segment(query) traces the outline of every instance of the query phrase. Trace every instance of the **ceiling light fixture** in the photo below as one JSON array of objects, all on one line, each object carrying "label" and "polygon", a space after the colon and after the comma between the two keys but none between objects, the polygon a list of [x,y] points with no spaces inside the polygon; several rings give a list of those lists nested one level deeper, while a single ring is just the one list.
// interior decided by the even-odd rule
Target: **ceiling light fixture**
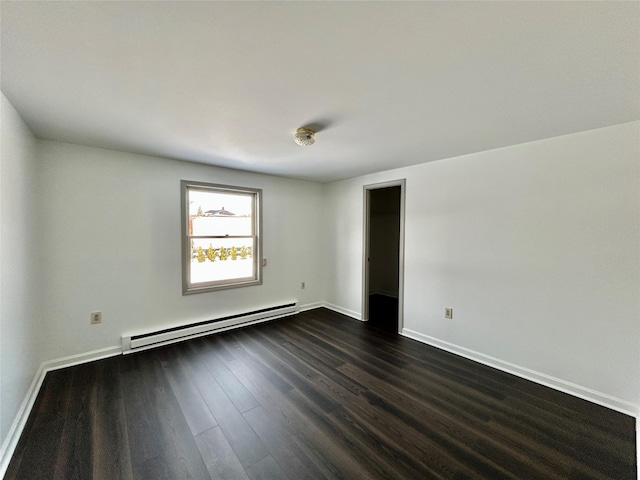
[{"label": "ceiling light fixture", "polygon": [[303,128],[298,128],[294,134],[294,139],[297,144],[303,146],[309,146],[315,142],[315,133],[312,129],[301,127]]}]

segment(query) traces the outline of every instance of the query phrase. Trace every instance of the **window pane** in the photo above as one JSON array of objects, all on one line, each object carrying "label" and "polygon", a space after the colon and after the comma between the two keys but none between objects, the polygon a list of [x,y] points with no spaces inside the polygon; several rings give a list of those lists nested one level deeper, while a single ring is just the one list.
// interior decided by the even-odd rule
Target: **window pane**
[{"label": "window pane", "polygon": [[243,217],[231,216],[227,217],[217,216],[196,216],[190,218],[191,235],[198,236],[252,236],[252,221],[251,217]]},{"label": "window pane", "polygon": [[253,253],[255,249],[253,238],[215,238],[211,239],[192,239],[191,244],[190,280],[191,284],[198,283],[214,282],[246,278],[250,279],[255,278],[254,269]]},{"label": "window pane", "polygon": [[249,194],[212,192],[195,189],[189,189],[189,200],[190,235],[203,236],[232,236],[236,235],[247,236],[253,235],[253,195]]}]

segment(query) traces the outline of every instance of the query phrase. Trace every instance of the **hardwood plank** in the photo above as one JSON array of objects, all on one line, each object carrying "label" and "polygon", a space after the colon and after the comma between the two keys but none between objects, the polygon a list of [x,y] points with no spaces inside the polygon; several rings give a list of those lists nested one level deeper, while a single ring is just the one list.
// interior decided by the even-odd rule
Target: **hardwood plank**
[{"label": "hardwood plank", "polygon": [[80,365],[74,369],[74,375],[71,390],[71,399],[67,413],[59,447],[53,479],[65,480],[90,478],[93,470],[91,459],[93,455],[91,438],[92,436],[91,411],[96,401],[96,362]]},{"label": "hardwood plank", "polygon": [[276,344],[272,342],[258,330],[259,337],[245,337],[246,342],[253,346],[260,355],[260,359],[264,362],[266,366],[277,372],[281,376],[296,389],[312,402],[316,403],[324,412],[330,412],[338,406],[335,402],[319,393],[313,382],[308,380],[318,377],[318,373],[304,363],[298,360],[295,356],[291,355],[283,349],[279,349],[278,353],[274,353],[273,348],[276,348]]},{"label": "hardwood plank", "polygon": [[[337,418],[341,419],[332,426],[340,428],[340,434],[358,450],[366,449],[370,455],[377,458],[376,463],[384,463],[379,472],[384,470],[394,472],[394,476],[407,478],[414,477],[419,474],[415,467],[415,463],[410,460],[400,451],[389,444],[385,444],[380,438],[372,439],[368,434],[370,430],[359,426],[357,421],[352,418],[348,422],[342,421],[349,416],[339,408],[341,414]],[[335,383],[332,375],[325,377],[318,377],[317,382],[315,376],[307,375],[309,382],[321,390],[325,390],[326,396],[341,404],[345,400],[353,402],[353,392],[357,395],[365,392],[361,389],[355,389],[349,392],[349,383],[346,388],[341,385],[342,379]],[[278,341],[278,335],[268,335],[274,340],[271,348],[278,349],[281,344],[283,348],[288,349],[287,342]],[[314,366],[325,370],[321,362],[316,361],[303,354],[306,359],[310,361],[309,366],[313,368]],[[381,450],[386,450],[388,454],[386,460],[381,457]],[[292,358],[286,355],[287,363],[292,364]],[[355,455],[359,455],[358,451]]]},{"label": "hardwood plank", "polygon": [[119,479],[126,480],[134,478],[131,462],[125,409],[119,370],[120,357],[115,357],[96,363],[97,370],[95,403],[91,405],[92,436],[90,441],[92,446],[92,478],[107,478],[115,476]]},{"label": "hardwood plank", "polygon": [[296,409],[301,412],[306,421],[312,422],[320,428],[328,442],[330,456],[337,457],[339,453],[346,456],[346,462],[341,464],[341,469],[356,472],[345,476],[349,478],[393,478],[393,474],[385,469],[385,465],[378,455],[368,451],[358,435],[346,425],[336,420],[334,415],[327,415],[318,408],[316,404],[309,402],[308,397],[301,395],[294,390],[288,394],[295,405]]},{"label": "hardwood plank", "polygon": [[392,474],[393,478],[458,478],[465,477],[465,469],[452,460],[436,443],[423,434],[409,431],[389,418],[385,418],[377,413],[351,406],[350,408],[341,408],[331,414],[340,425],[347,426],[353,436],[358,439],[362,448],[366,450],[369,455],[375,455],[383,463],[385,472]]},{"label": "hardwood plank", "polygon": [[220,427],[218,426],[196,436],[196,441],[200,452],[205,462],[207,469],[212,480],[249,480],[242,465],[224,435]]},{"label": "hardwood plank", "polygon": [[[268,451],[217,382],[211,375],[206,366],[202,361],[202,355],[195,355],[188,358],[180,358],[192,377],[196,386],[232,448],[243,466],[247,467],[257,462],[268,455]],[[194,346],[194,352],[198,353],[199,349]]]},{"label": "hardwood plank", "polygon": [[197,342],[193,342],[194,347],[199,351],[201,360],[205,365],[211,375],[221,387],[240,413],[243,413],[259,406],[258,402],[245,387],[244,387],[227,367],[223,359],[219,355],[221,342],[217,341],[215,337]]},{"label": "hardwood plank", "polygon": [[267,456],[254,465],[247,469],[247,473],[252,480],[271,480],[278,479],[287,480],[288,478],[279,465],[271,456]]},{"label": "hardwood plank", "polygon": [[172,390],[178,401],[191,431],[194,436],[211,429],[217,425],[216,421],[189,375],[178,360],[178,356],[187,354],[188,347],[182,344],[173,347],[173,354],[162,363],[162,365]]},{"label": "hardwood plank", "polygon": [[369,389],[367,387],[357,382],[340,372],[338,369],[346,363],[342,360],[326,354],[312,344],[308,344],[299,338],[287,337],[286,334],[280,346],[308,365],[322,375],[329,377],[338,384],[356,394],[360,394]]},{"label": "hardwood plank", "polygon": [[[380,455],[382,446],[381,442],[377,440],[371,442],[363,441],[362,428],[355,435],[351,428],[355,422],[347,423],[335,420],[332,415],[324,425],[324,431],[329,433],[333,439],[340,439],[342,449],[348,453],[351,467],[357,466],[369,473],[359,473],[369,476],[374,475],[370,478],[378,478],[386,472],[391,472],[395,478],[411,478],[416,477],[416,470],[399,468],[400,462],[398,460],[400,456],[397,451],[391,456],[390,461],[381,459]],[[298,400],[293,403],[298,410],[302,410],[305,416],[323,415],[322,407],[312,400],[307,394],[302,401]],[[273,341],[270,348],[278,350],[280,342],[277,336],[271,335]],[[308,379],[321,388],[322,378],[317,383],[315,375],[305,375]],[[368,455],[370,462],[364,462],[357,460],[364,455]],[[288,396],[292,396],[296,393],[294,389]],[[292,359],[288,357],[286,363],[291,363]],[[317,423],[317,420],[312,423]]]},{"label": "hardwood plank", "polygon": [[162,455],[158,458],[164,463],[168,478],[193,479],[205,479],[209,477],[206,466],[198,450],[197,445],[177,400],[173,394],[168,380],[165,376],[161,364],[170,353],[170,348],[160,348],[145,352],[145,357],[140,364],[141,378],[146,387],[150,401],[149,408],[155,412]]},{"label": "hardwood plank", "polygon": [[292,401],[288,394],[293,390],[283,392],[270,382],[265,380],[255,365],[256,360],[251,357],[244,357],[244,362],[236,361],[229,365],[245,385],[261,402],[266,412],[288,435],[293,448],[299,458],[308,459],[307,469],[317,469],[321,474],[318,478],[338,479],[345,478],[364,478],[365,472],[355,464],[349,454],[338,446],[326,430],[306,416],[296,403]]},{"label": "hardwood plank", "polygon": [[242,335],[245,333],[241,331],[239,332],[231,332],[224,336],[225,341],[234,344],[236,349],[245,361],[249,361],[254,369],[261,374],[263,378],[280,391],[286,393],[292,390],[294,386],[285,380],[276,372],[262,362],[258,361],[252,361],[250,356],[246,356],[252,351],[247,344],[240,345],[240,342],[236,339],[235,335]]},{"label": "hardwood plank", "polygon": [[69,368],[51,372],[47,374],[16,448],[16,450],[5,475],[6,480],[52,479],[67,412],[71,398],[71,387],[74,375],[74,370]]},{"label": "hardwood plank", "polygon": [[150,357],[137,354],[123,356],[120,367],[121,382],[124,402],[130,453],[133,475],[135,479],[150,478],[158,478],[156,471],[153,466],[158,464],[157,459],[162,456],[162,442],[159,427],[159,420],[155,411],[149,407],[151,400],[140,370],[141,359]]},{"label": "hardwood plank", "polygon": [[[501,426],[496,426],[475,415],[467,416],[456,407],[450,407],[456,403],[467,404],[464,398],[460,398],[456,395],[448,398],[439,394],[433,398],[427,389],[421,396],[414,389],[415,385],[411,384],[412,388],[402,389],[372,377],[350,365],[345,365],[342,370],[357,378],[363,378],[367,384],[376,386],[375,391],[398,408],[412,425],[422,429],[423,422],[437,426],[436,434],[430,434],[431,438],[437,438],[439,432],[445,433],[454,439],[473,446],[476,451],[480,445],[491,450],[497,455],[502,455],[502,460],[510,458],[510,472],[519,464],[519,471],[535,471],[540,465],[540,478],[554,478],[553,470],[546,469],[536,462],[540,458],[537,452],[537,446],[531,444],[530,439],[524,437],[521,443],[516,442],[520,437],[517,430],[506,430]],[[498,438],[508,449],[508,454],[494,444]],[[560,463],[556,462],[555,467],[559,469],[561,479],[566,472],[559,468]],[[529,464],[517,459],[522,456],[530,458]],[[471,401],[468,406],[473,410],[474,405]],[[430,431],[427,426],[424,431]],[[531,460],[535,466],[531,467]],[[438,444],[444,445],[445,441]],[[420,419],[414,422],[414,418]]]},{"label": "hardwood plank", "polygon": [[310,342],[307,335],[300,335],[296,330],[296,323],[290,322],[286,323],[282,321],[282,324],[275,324],[269,330],[269,335],[277,333],[281,338],[281,345],[291,345],[295,346],[297,351],[306,352],[313,355],[316,359],[333,368],[336,368],[344,364],[344,360],[335,356]]},{"label": "hardwood plank", "polygon": [[220,357],[226,362],[228,362],[236,360],[236,345],[232,342],[228,341],[231,339],[228,335],[222,335],[217,337],[219,341],[217,345],[217,351]]},{"label": "hardwood plank", "polygon": [[[405,402],[401,407],[378,396],[377,384],[372,384],[372,389],[359,396],[349,398],[344,407],[341,417],[344,423],[355,425],[363,432],[359,437],[370,441],[369,445],[372,450],[380,450],[383,444],[390,460],[398,463],[401,458],[406,468],[416,469],[416,461],[421,464],[418,468],[432,471],[433,475],[451,478],[456,475],[470,475],[474,472],[485,471],[493,478],[512,478],[509,474],[489,460],[481,457],[471,447],[479,440],[476,432],[465,430],[463,426],[441,415],[437,411],[421,408],[417,402]],[[336,386],[327,384],[325,392],[329,396],[340,395]],[[415,472],[408,471],[402,473],[402,477],[415,477]],[[413,458],[405,458],[405,452],[410,452]]]},{"label": "hardwood plank", "polygon": [[244,414],[244,417],[263,442],[269,451],[272,457],[277,463],[288,478],[299,480],[307,479],[309,480],[322,478],[316,469],[309,470],[295,452],[296,450],[290,441],[289,436],[283,428],[269,416],[263,407],[258,407]]}]

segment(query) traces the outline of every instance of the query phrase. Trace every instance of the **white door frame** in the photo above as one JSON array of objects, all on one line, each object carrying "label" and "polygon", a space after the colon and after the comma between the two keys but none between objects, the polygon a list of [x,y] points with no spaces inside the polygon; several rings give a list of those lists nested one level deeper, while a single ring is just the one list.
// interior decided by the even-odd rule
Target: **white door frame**
[{"label": "white door frame", "polygon": [[406,179],[399,179],[374,184],[364,185],[363,190],[364,198],[363,243],[363,261],[362,320],[366,322],[369,318],[369,264],[370,254],[369,250],[370,238],[370,194],[371,190],[400,186],[400,219],[398,273],[399,273],[398,294],[398,334],[402,333],[403,325],[404,275],[404,249],[405,203]]}]

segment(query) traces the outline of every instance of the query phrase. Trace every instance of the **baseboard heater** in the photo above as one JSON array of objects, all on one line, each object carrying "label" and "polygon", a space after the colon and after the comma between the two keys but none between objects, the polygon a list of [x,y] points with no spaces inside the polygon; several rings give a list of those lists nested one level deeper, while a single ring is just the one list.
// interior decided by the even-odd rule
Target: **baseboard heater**
[{"label": "baseboard heater", "polygon": [[139,334],[122,336],[122,344],[123,354],[126,354],[155,347],[230,329],[275,319],[296,313],[298,309],[297,301],[251,311],[195,323]]}]

